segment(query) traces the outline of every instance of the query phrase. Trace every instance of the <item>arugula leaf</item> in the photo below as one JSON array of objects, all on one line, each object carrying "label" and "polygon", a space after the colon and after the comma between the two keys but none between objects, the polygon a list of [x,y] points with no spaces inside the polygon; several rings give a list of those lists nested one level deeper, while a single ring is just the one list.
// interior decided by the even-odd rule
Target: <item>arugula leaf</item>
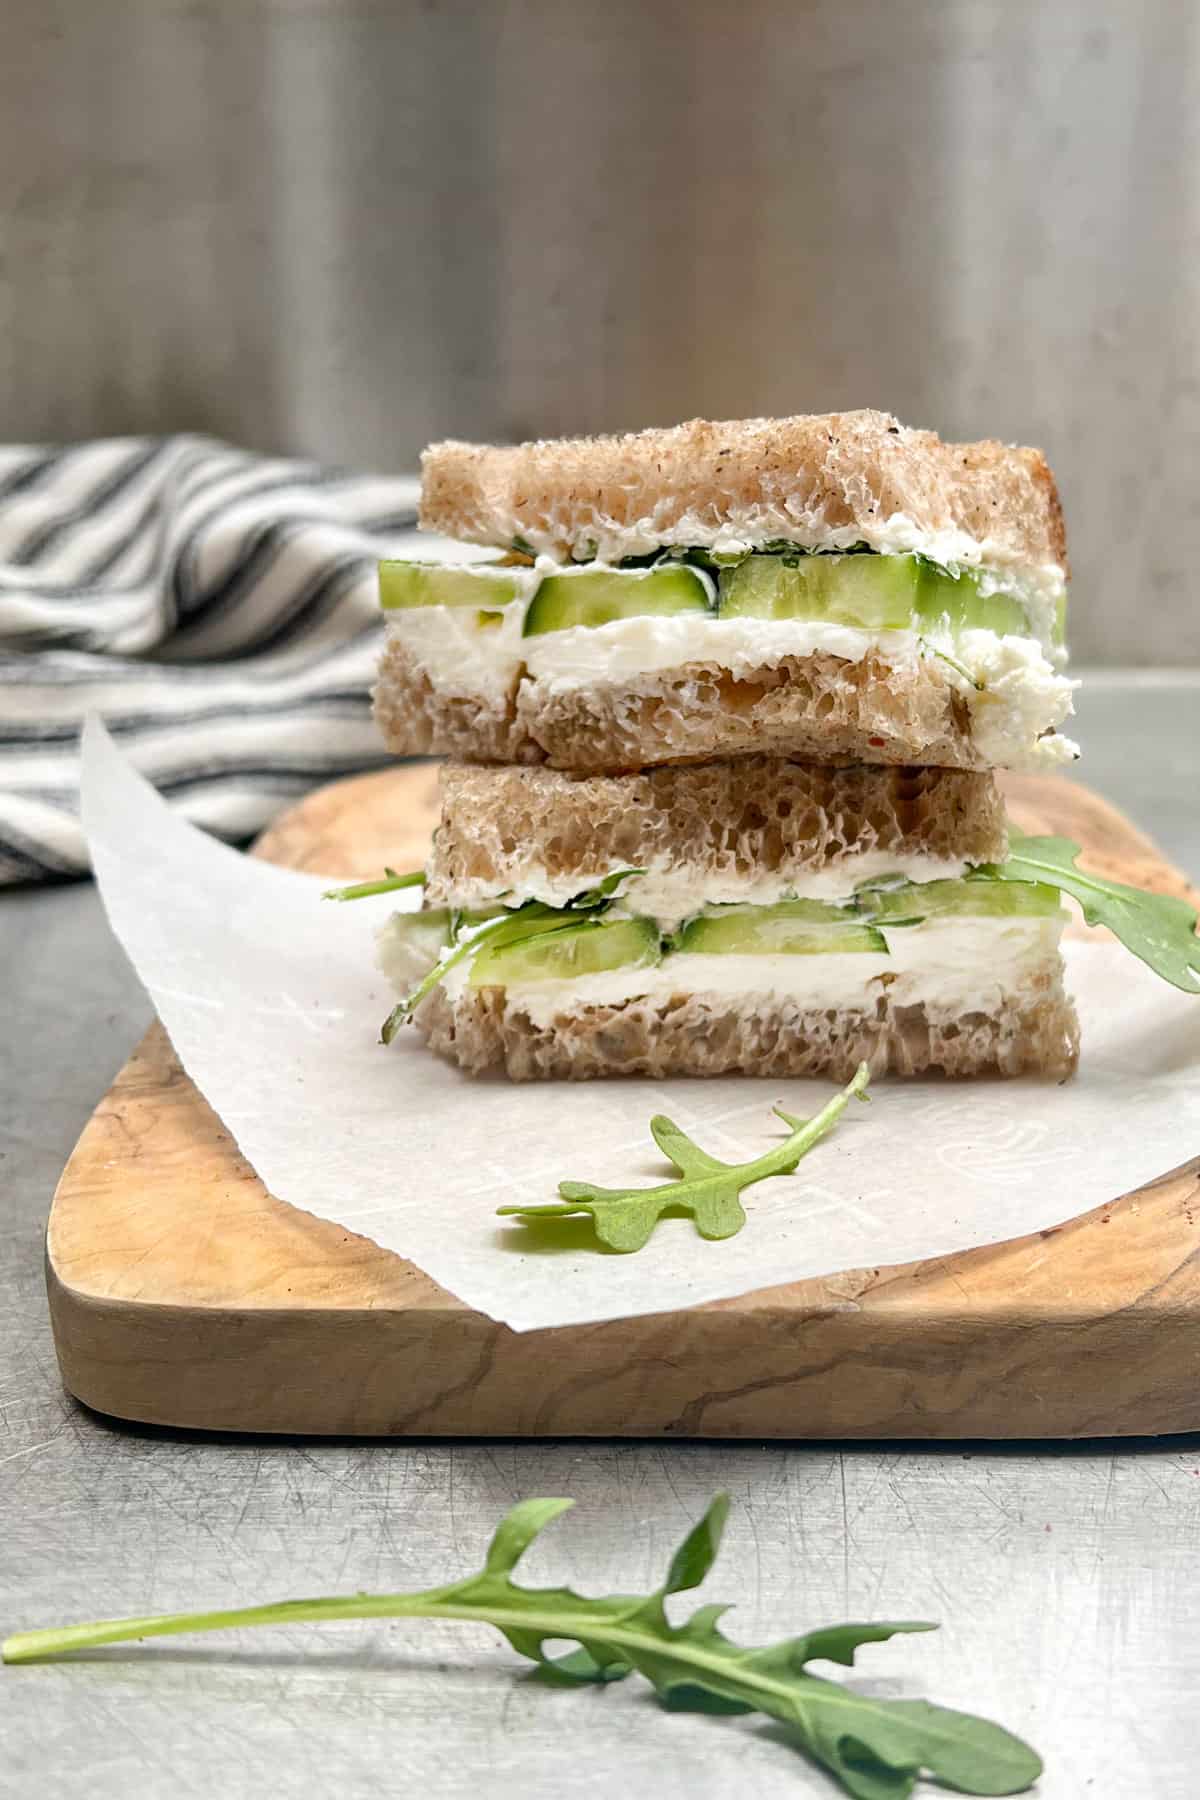
[{"label": "arugula leaf", "polygon": [[723,1164],[696,1145],[681,1128],[661,1114],[654,1117],[649,1128],[659,1148],[678,1171],[681,1179],[646,1189],[606,1189],[589,1182],[560,1181],[561,1202],[541,1205],[507,1205],[496,1209],[500,1216],[561,1218],[581,1213],[591,1214],[598,1240],[612,1250],[628,1254],[644,1247],[664,1213],[672,1209],[690,1214],[700,1235],[709,1240],[725,1239],[739,1232],[747,1220],[740,1198],[742,1188],[767,1177],[792,1173],[805,1153],[834,1126],[852,1096],[865,1100],[870,1071],[863,1062],[847,1087],[812,1120],[797,1119],[778,1106],[772,1110],[792,1128],[784,1142],[757,1158],[741,1164]]},{"label": "arugula leaf", "polygon": [[500,944],[518,941],[526,937],[579,924],[571,914],[536,902],[529,903],[479,924],[465,925],[461,914],[455,914],[453,940],[418,985],[393,1008],[381,1028],[381,1043],[391,1044],[397,1032],[431,991],[440,984],[449,970],[473,953],[485,941]]},{"label": "arugula leaf", "polygon": [[1165,980],[1186,992],[1200,993],[1200,937],[1196,937],[1197,910],[1186,901],[1104,879],[1075,867],[1081,846],[1058,836],[1031,836],[1010,832],[1010,855],[1004,863],[980,865],[969,873],[967,880],[997,880],[1044,883],[1070,895],[1080,903],[1087,924],[1106,926],[1129,950]]},{"label": "arugula leaf", "polygon": [[326,890],[322,898],[341,901],[347,901],[426,884],[426,872],[422,869],[401,875],[386,865],[384,878],[374,881],[362,882],[343,887]]},{"label": "arugula leaf", "polygon": [[[583,1596],[566,1587],[528,1588],[511,1579],[519,1559],[544,1528],[574,1503],[564,1498],[531,1498],[517,1504],[498,1525],[481,1571],[458,1582],[414,1593],[315,1598],[217,1612],[162,1615],[15,1633],[0,1646],[4,1663],[27,1663],[126,1640],[250,1626],[367,1618],[439,1618],[483,1621],[500,1630],[514,1650],[557,1679],[610,1683],[636,1670],[651,1683],[664,1707],[741,1714],[759,1712],[784,1723],[799,1749],[824,1766],[856,1800],[906,1800],[923,1773],[968,1794],[998,1796],[1025,1792],[1043,1770],[1033,1748],[989,1720],[919,1701],[876,1699],[809,1672],[808,1663],[821,1657],[851,1667],[859,1646],[937,1627],[927,1622],[846,1623],[762,1647],[740,1647],[718,1629],[727,1606],[703,1604],[679,1625],[671,1625],[664,1605],[669,1596],[694,1589],[706,1578],[718,1552],[730,1501],[719,1493],[676,1551],[663,1583],[647,1596]],[[563,1638],[579,1645],[569,1656],[551,1658],[544,1645]]]},{"label": "arugula leaf", "polygon": [[[482,922],[457,911],[453,914],[450,944],[414,990],[391,1010],[381,1029],[381,1042],[388,1045],[430,992],[441,983],[448,971],[469,956],[485,941],[498,945],[599,920],[599,916],[610,906],[616,889],[627,877],[644,873],[637,869],[620,869],[605,877],[599,884],[574,896],[563,909],[532,900]],[[415,885],[415,876],[399,879],[397,885]],[[387,891],[382,883],[371,891]],[[577,916],[581,911],[589,916],[582,920]]]}]

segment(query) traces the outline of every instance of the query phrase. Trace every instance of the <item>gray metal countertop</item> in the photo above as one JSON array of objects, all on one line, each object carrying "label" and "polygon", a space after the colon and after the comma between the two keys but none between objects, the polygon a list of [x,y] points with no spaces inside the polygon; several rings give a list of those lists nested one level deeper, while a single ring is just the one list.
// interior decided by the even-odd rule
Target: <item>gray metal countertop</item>
[{"label": "gray metal countertop", "polygon": [[[567,1579],[591,1592],[653,1586],[678,1538],[719,1486],[735,1500],[726,1546],[705,1596],[737,1601],[731,1632],[751,1642],[848,1617],[934,1617],[942,1632],[865,1651],[855,1678],[876,1692],[926,1696],[989,1714],[1030,1738],[1048,1760],[1042,1800],[1180,1800],[1195,1793],[1200,1745],[1200,1437],[1053,1446],[955,1446],[411,1442],[380,1444],[228,1440],[109,1425],[66,1399],[58,1380],[44,1304],[40,1245],[51,1188],[81,1126],[148,1019],[149,1008],[108,934],[90,885],[0,894],[0,1631],[73,1619],[264,1600],[298,1593],[426,1586],[477,1566],[492,1523],[518,1496],[571,1493],[580,1504],[530,1559],[527,1579]],[[661,1713],[637,1679],[607,1689],[551,1690],[520,1679],[518,1659],[485,1628],[433,1623],[302,1628],[110,1650],[75,1664],[0,1670],[0,1794],[207,1797],[477,1793],[545,1800],[621,1789],[632,1795],[833,1795],[833,1787],[761,1722]],[[1088,780],[1150,830],[1182,866],[1200,873],[1200,680],[1106,677],[1089,682],[1082,722]]]}]

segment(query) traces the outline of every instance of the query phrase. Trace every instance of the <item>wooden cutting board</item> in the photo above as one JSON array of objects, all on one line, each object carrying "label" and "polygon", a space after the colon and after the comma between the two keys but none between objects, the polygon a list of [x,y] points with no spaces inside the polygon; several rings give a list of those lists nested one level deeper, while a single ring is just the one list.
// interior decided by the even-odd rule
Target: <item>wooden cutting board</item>
[{"label": "wooden cutting board", "polygon": [[[161,1028],[151,1029],[88,1124],[59,1182],[48,1227],[48,1290],[65,1386],[93,1408],[124,1419],[184,1427],[288,1434],[953,1438],[1163,1433],[1200,1428],[1200,1159],[1109,1205],[1038,1235],[926,1263],[854,1271],[655,1317],[518,1335],[474,1312],[393,1253],[271,1198],[180,1067]],[[436,814],[436,769],[415,764],[334,785],[311,796],[268,832],[257,849],[275,862],[349,878],[422,863]],[[1084,788],[1056,777],[1006,781],[1011,813],[1024,830],[1059,831],[1082,842],[1093,867],[1127,881],[1188,894],[1187,881],[1119,814]]]}]

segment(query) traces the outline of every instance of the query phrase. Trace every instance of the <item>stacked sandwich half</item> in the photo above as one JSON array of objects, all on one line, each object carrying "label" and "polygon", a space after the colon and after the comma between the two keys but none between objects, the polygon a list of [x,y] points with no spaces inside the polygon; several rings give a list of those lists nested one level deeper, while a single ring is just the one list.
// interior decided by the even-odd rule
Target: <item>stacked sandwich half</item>
[{"label": "stacked sandwich half", "polygon": [[1064,917],[1057,888],[1013,876],[995,766],[1052,767],[1076,754],[1057,729],[1071,709],[1071,683],[1063,676],[1066,555],[1056,486],[1040,453],[991,443],[957,446],[869,412],[730,424],[699,423],[620,438],[488,448],[446,442],[425,453],[421,522],[470,546],[459,563],[385,563],[380,588],[389,628],[375,706],[388,745],[398,753],[443,753],[442,815],[419,912],[397,912],[381,935],[381,959],[400,997],[384,1035],[410,1017],[434,1048],[470,1071],[500,1069],[515,1079],[632,1073],[848,1076],[865,1059],[877,1073],[1070,1073],[1078,1038],[1058,951]]}]

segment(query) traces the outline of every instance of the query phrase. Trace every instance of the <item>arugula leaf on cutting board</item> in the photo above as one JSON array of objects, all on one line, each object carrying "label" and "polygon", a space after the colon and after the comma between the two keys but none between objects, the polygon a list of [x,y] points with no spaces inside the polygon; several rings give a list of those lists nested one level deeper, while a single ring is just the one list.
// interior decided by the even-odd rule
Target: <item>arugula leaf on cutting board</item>
[{"label": "arugula leaf on cutting board", "polygon": [[1186,901],[1102,878],[1075,866],[1081,847],[1065,837],[1029,836],[1010,831],[1010,855],[1004,863],[978,866],[967,878],[1042,883],[1069,894],[1080,904],[1087,924],[1106,926],[1130,951],[1164,979],[1186,992],[1200,993],[1200,936],[1196,936],[1197,910]]},{"label": "arugula leaf on cutting board", "polygon": [[610,1249],[627,1254],[644,1248],[661,1217],[669,1211],[691,1216],[701,1237],[712,1240],[727,1238],[739,1232],[747,1220],[739,1195],[746,1186],[772,1176],[792,1173],[808,1150],[832,1129],[851,1098],[865,1100],[870,1070],[863,1062],[848,1085],[811,1120],[797,1119],[777,1105],[773,1110],[791,1129],[785,1141],[758,1157],[740,1164],[725,1164],[702,1150],[681,1128],[663,1115],[656,1115],[649,1126],[655,1142],[678,1172],[680,1179],[648,1188],[607,1189],[590,1182],[566,1180],[559,1182],[560,1203],[502,1205],[497,1214],[525,1218],[564,1218],[582,1213],[591,1215],[598,1240]]},{"label": "arugula leaf on cutting board", "polygon": [[[828,1771],[855,1800],[906,1800],[924,1774],[967,1794],[999,1796],[1025,1792],[1043,1770],[1038,1754],[1013,1734],[985,1719],[918,1700],[876,1698],[812,1673],[807,1665],[818,1658],[851,1667],[860,1646],[937,1627],[925,1622],[850,1623],[831,1626],[763,1647],[742,1647],[718,1628],[727,1606],[702,1604],[677,1626],[669,1621],[664,1604],[670,1596],[696,1588],[707,1576],[719,1549],[730,1501],[718,1494],[676,1551],[663,1582],[647,1596],[583,1596],[566,1587],[527,1588],[511,1579],[520,1557],[545,1527],[574,1502],[563,1498],[533,1498],[520,1502],[499,1522],[481,1571],[458,1582],[413,1593],[307,1599],[227,1611],[153,1616],[13,1634],[0,1648],[5,1663],[32,1662],[123,1640],[250,1626],[367,1618],[430,1618],[483,1621],[496,1627],[514,1649],[559,1681],[612,1682],[636,1671],[647,1679],[666,1708],[732,1714],[761,1713],[782,1723],[797,1746]],[[547,1655],[546,1643],[565,1639],[579,1646],[564,1657]]]}]

